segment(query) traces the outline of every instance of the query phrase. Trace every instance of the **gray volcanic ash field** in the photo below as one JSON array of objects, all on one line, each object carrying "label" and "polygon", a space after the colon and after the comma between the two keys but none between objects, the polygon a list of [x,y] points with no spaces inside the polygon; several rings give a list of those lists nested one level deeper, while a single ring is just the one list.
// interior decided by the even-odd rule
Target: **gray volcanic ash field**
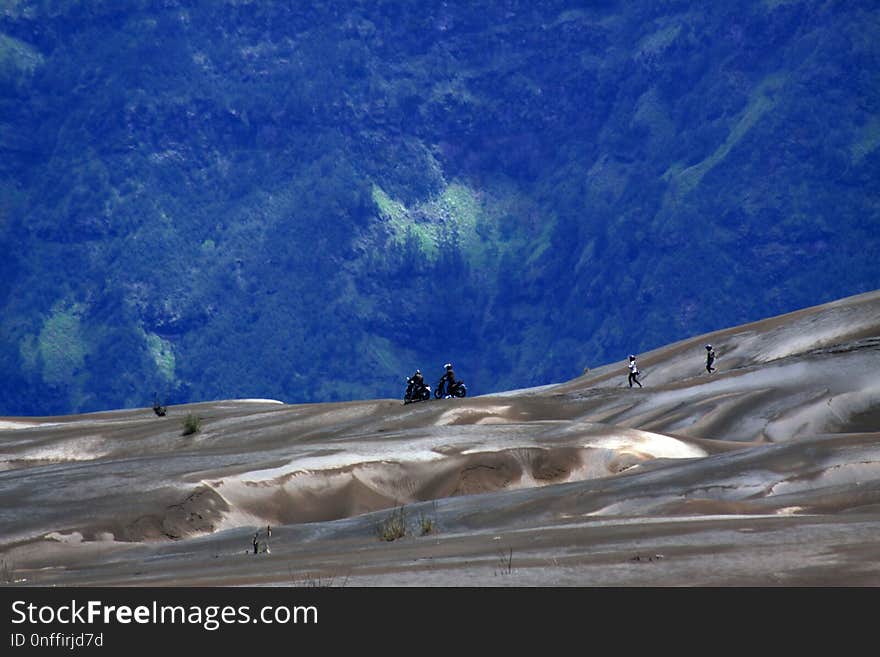
[{"label": "gray volcanic ash field", "polygon": [[[225,586],[229,585],[584,586],[820,585],[873,586],[880,584],[880,291],[672,344],[639,356],[644,388],[628,388],[625,361],[603,366],[562,384],[478,397],[404,404],[396,398],[327,404],[286,405],[268,400],[237,400],[169,407],[167,417],[156,417],[150,408],[64,417],[0,418],[0,571],[3,583],[19,585]],[[190,412],[202,418],[201,431],[182,436],[182,421]],[[704,371],[706,342],[719,354],[714,375]]]}]

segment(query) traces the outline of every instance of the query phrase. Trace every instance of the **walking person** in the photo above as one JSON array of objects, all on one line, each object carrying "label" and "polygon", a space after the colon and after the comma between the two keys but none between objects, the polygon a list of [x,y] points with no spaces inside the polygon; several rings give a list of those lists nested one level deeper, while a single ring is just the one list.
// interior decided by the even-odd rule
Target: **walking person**
[{"label": "walking person", "polygon": [[635,356],[630,354],[629,359],[629,373],[628,377],[629,387],[632,387],[634,381],[641,389],[642,385],[638,378],[640,373],[637,365]]},{"label": "walking person", "polygon": [[706,345],[707,354],[706,369],[708,374],[710,374],[716,370],[713,366],[716,356],[715,352],[711,344]]}]

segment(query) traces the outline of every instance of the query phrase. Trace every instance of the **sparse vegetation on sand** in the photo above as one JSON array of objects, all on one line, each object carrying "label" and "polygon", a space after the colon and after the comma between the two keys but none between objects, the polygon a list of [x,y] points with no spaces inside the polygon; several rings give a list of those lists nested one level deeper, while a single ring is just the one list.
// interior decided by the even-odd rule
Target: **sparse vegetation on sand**
[{"label": "sparse vegetation on sand", "polygon": [[8,561],[2,560],[0,563],[0,584],[11,584],[15,583],[14,568]]},{"label": "sparse vegetation on sand", "polygon": [[183,430],[182,435],[185,436],[191,435],[197,433],[201,430],[202,422],[202,418],[195,414],[189,412],[183,421]]},{"label": "sparse vegetation on sand", "polygon": [[501,550],[498,555],[498,561],[493,575],[508,575],[512,573],[512,559],[513,549],[510,547],[507,551]]},{"label": "sparse vegetation on sand", "polygon": [[420,515],[419,522],[420,532],[422,536],[430,534],[434,531],[434,523],[433,518],[424,515]]},{"label": "sparse vegetation on sand", "polygon": [[401,506],[380,522],[377,528],[377,532],[381,540],[390,542],[403,537],[406,535],[406,517],[404,507]]},{"label": "sparse vegetation on sand", "polygon": [[338,576],[334,575],[306,574],[298,578],[294,577],[293,573],[289,570],[291,582],[291,586],[295,587],[312,588],[319,588],[342,587],[346,586],[349,576],[347,575],[340,580]]}]

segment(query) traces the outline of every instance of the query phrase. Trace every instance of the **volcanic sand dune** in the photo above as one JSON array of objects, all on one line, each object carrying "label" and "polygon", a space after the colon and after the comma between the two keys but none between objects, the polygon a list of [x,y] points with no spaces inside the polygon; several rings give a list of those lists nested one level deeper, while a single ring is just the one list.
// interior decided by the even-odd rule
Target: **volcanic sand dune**
[{"label": "volcanic sand dune", "polygon": [[[880,315],[880,291],[683,341],[639,356],[645,388],[628,388],[623,359],[564,383],[478,397],[404,404],[396,399],[293,405],[263,399],[220,401],[169,407],[166,418],[143,409],[50,418],[0,418],[0,559],[7,582],[22,585],[220,585],[343,582],[352,585],[644,585],[880,584]],[[181,420],[190,412],[202,417],[202,431],[183,437]],[[394,517],[404,518],[407,536],[391,541],[383,532]],[[704,372],[705,343],[711,342],[719,356],[714,375]]]}]

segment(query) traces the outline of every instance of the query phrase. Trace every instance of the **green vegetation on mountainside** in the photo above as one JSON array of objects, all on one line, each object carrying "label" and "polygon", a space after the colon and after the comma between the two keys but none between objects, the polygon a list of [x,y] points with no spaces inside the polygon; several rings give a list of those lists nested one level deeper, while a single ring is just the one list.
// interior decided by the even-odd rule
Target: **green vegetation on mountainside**
[{"label": "green vegetation on mountainside", "polygon": [[0,3],[0,332],[0,414],[45,414],[151,404],[154,391],[168,403],[230,397],[274,397],[292,402],[399,396],[405,376],[419,366],[431,383],[449,359],[474,393],[565,380],[592,366],[684,337],[879,287],[880,8],[870,2],[731,2],[697,6],[684,0],[582,3],[408,2],[288,3],[199,0],[191,3],[6,0]]}]

